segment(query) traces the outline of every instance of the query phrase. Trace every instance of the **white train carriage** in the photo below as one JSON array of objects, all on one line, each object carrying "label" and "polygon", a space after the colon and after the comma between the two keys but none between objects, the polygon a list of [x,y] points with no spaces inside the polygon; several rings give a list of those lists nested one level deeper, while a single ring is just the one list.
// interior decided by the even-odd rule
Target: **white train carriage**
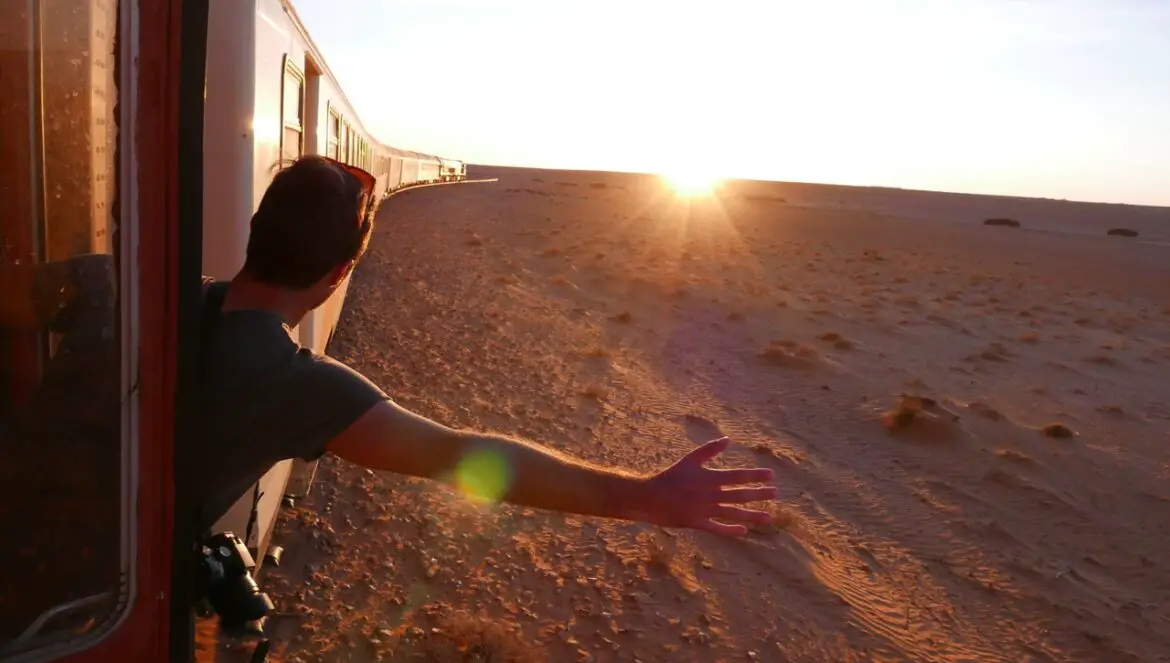
[{"label": "white train carriage", "polygon": [[389,190],[393,191],[401,187],[402,183],[403,163],[403,156],[402,151],[391,147],[388,151],[389,168],[388,173],[388,182]]},{"label": "white train carriage", "polygon": [[419,159],[417,154],[413,152],[402,150],[402,171],[400,187],[410,186],[419,183]]},{"label": "white train carriage", "polygon": [[440,181],[445,182],[454,182],[466,179],[466,163],[459,160],[440,158],[441,164],[441,172]]},{"label": "white train carriage", "polygon": [[441,171],[441,161],[437,157],[419,154],[419,171],[418,180],[422,183],[432,183],[440,181]]}]

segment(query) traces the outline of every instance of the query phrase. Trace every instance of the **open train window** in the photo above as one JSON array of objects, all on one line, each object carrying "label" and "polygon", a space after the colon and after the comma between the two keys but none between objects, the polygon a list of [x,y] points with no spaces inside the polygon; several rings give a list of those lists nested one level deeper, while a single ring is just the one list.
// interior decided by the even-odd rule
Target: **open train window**
[{"label": "open train window", "polygon": [[282,89],[282,120],[281,153],[282,158],[290,161],[299,158],[303,152],[304,102],[305,76],[286,55],[284,59]]},{"label": "open train window", "polygon": [[119,228],[120,214],[133,214],[133,204],[123,201],[119,143],[119,105],[119,0],[25,0],[0,3],[0,160],[0,376],[0,570],[0,659],[46,648],[77,648],[103,635],[117,620],[129,598],[131,522],[131,415],[135,396],[130,327],[133,297],[126,247],[133,246],[132,226]]},{"label": "open train window", "polygon": [[335,159],[339,159],[340,130],[341,130],[341,119],[338,113],[330,106],[328,110],[327,141],[327,156]]},{"label": "open train window", "polygon": [[347,149],[346,154],[346,164],[355,165],[355,156],[357,144],[357,137],[354,132],[352,126],[347,123],[346,128]]}]

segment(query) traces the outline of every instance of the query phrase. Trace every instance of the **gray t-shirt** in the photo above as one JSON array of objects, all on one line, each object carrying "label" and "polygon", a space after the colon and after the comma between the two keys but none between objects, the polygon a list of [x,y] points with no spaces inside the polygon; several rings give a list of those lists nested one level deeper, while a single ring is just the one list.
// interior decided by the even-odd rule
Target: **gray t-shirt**
[{"label": "gray t-shirt", "polygon": [[[201,530],[211,525],[277,462],[293,458],[313,460],[323,455],[329,442],[377,403],[388,399],[384,392],[359,373],[330,358],[299,346],[278,314],[257,310],[234,310],[221,313],[203,360],[207,437],[197,476],[206,477],[199,495]],[[210,283],[209,288],[227,288],[228,282]]]}]

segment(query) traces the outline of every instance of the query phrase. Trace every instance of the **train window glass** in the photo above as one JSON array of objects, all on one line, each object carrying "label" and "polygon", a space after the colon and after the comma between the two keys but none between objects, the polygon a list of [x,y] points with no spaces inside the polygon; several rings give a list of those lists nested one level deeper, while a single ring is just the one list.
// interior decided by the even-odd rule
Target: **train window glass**
[{"label": "train window glass", "polygon": [[329,117],[327,131],[327,156],[335,159],[339,159],[339,138],[341,123],[340,116],[330,107],[328,114]]},{"label": "train window glass", "polygon": [[126,603],[129,571],[128,473],[129,445],[122,426],[124,404],[133,398],[123,379],[122,296],[119,290],[118,144],[128,145],[133,133],[119,128],[116,115],[118,0],[24,0],[0,4],[0,189],[0,381],[0,575],[0,658],[48,647],[68,649],[92,642],[114,623]]},{"label": "train window glass", "polygon": [[303,139],[304,87],[304,75],[290,62],[286,61],[284,69],[283,89],[281,153],[283,159],[294,160],[302,155]]}]

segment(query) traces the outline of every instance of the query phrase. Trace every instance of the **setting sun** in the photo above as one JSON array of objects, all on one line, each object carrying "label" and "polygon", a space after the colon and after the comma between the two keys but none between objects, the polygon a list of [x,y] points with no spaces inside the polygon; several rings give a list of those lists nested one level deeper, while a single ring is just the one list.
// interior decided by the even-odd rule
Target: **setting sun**
[{"label": "setting sun", "polygon": [[702,171],[694,170],[690,171],[683,171],[665,172],[661,174],[663,181],[673,189],[679,196],[698,196],[711,193],[720,181],[718,177]]}]

